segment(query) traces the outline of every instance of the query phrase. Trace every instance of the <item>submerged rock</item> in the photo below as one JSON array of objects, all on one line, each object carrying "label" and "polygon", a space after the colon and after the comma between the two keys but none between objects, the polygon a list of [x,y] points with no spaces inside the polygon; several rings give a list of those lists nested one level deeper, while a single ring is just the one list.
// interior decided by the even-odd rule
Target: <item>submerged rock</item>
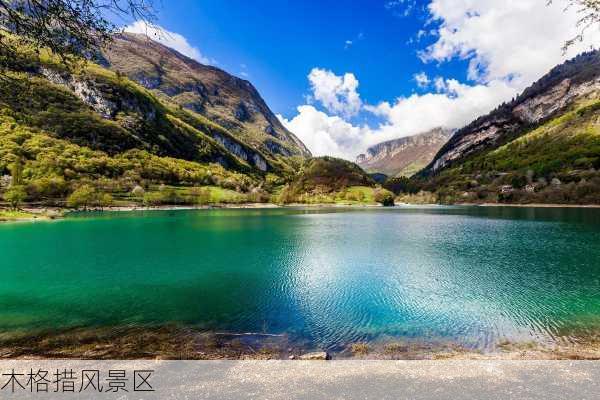
[{"label": "submerged rock", "polygon": [[330,355],[326,352],[310,352],[312,353],[307,353],[300,356],[300,360],[328,360]]}]

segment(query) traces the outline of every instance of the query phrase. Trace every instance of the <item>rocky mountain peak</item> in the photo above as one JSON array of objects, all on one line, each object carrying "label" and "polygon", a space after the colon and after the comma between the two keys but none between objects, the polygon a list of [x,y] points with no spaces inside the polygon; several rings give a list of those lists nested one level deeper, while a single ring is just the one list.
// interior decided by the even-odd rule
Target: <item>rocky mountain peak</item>
[{"label": "rocky mountain peak", "polygon": [[259,150],[270,154],[288,156],[295,155],[310,156],[310,152],[300,140],[283,126],[266,104],[256,89],[250,82],[234,76],[216,67],[202,64],[142,35],[137,34],[123,33],[116,36],[111,45],[103,51],[102,58],[108,67],[123,74],[147,88],[183,107],[200,114],[230,131],[240,139]]},{"label": "rocky mountain peak", "polygon": [[430,175],[459,162],[469,156],[478,152],[495,148],[519,136],[528,129],[549,119],[564,111],[577,102],[590,98],[597,98],[600,92],[600,50],[584,53],[556,67],[528,88],[519,96],[512,101],[501,105],[490,113],[477,119],[457,132],[439,152],[423,172],[424,175]]},{"label": "rocky mountain peak", "polygon": [[355,161],[362,167],[369,172],[377,172],[392,176],[401,175],[411,175],[428,164],[433,158],[437,152],[447,141],[451,135],[451,131],[443,128],[436,128],[429,131],[419,134],[383,142],[368,148],[365,154],[360,154]]}]

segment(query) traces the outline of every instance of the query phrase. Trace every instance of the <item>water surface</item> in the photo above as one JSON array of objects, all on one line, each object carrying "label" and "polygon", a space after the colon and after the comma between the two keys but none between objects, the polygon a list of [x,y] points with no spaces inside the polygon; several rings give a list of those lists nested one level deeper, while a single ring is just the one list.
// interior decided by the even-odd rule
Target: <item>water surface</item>
[{"label": "water surface", "polygon": [[284,333],[315,347],[334,349],[352,342],[395,339],[446,340],[485,350],[501,339],[547,343],[572,342],[600,332],[600,209],[568,209],[485,207],[397,207],[393,209],[290,209],[163,211],[85,214],[54,222],[0,224],[0,332],[106,326],[180,324],[214,331]]}]

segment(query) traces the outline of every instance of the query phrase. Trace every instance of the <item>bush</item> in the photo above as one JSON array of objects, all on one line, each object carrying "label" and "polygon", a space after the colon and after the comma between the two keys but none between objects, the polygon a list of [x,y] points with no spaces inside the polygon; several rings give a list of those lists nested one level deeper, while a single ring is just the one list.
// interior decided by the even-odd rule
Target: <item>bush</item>
[{"label": "bush", "polygon": [[275,203],[280,204],[289,204],[297,201],[297,195],[293,189],[288,185],[286,185],[281,191],[279,195],[275,197]]},{"label": "bush", "polygon": [[103,193],[98,197],[98,201],[97,205],[101,207],[108,207],[112,206],[113,202],[113,198],[111,194],[107,193]]},{"label": "bush", "polygon": [[161,186],[158,192],[145,192],[143,199],[143,203],[149,206],[165,205],[169,205],[180,204],[185,203],[185,199],[180,196],[175,189],[161,185]]},{"label": "bush", "polygon": [[137,185],[132,189],[131,194],[132,196],[138,198],[143,198],[145,191],[143,187],[139,185]]},{"label": "bush", "polygon": [[192,197],[192,202],[195,204],[205,205],[210,203],[211,197],[211,193],[209,189],[207,188],[198,187],[194,187],[190,189],[190,194]]},{"label": "bush", "polygon": [[75,190],[73,192],[67,199],[67,204],[69,207],[77,209],[82,208],[85,210],[96,203],[98,198],[98,194],[95,188],[91,186],[86,184],[81,186]]},{"label": "bush", "polygon": [[63,177],[42,177],[44,178],[35,179],[30,181],[27,187],[27,191],[31,198],[35,199],[52,198],[64,198],[68,191],[68,185]]},{"label": "bush", "polygon": [[394,197],[393,193],[386,189],[376,189],[374,193],[374,200],[378,203],[382,204],[384,206],[394,206]]},{"label": "bush", "polygon": [[148,206],[155,206],[163,204],[163,198],[162,193],[158,192],[146,192],[143,197],[143,203]]},{"label": "bush", "polygon": [[388,179],[383,185],[384,188],[391,191],[396,194],[404,193],[413,194],[419,193],[420,189],[419,185],[415,182],[404,176],[394,177]]},{"label": "bush", "polygon": [[12,185],[4,194],[4,200],[10,204],[13,209],[17,209],[22,202],[24,202],[27,197],[27,193],[23,185]]},{"label": "bush", "polygon": [[527,176],[519,174],[512,174],[510,178],[510,184],[515,188],[522,188],[527,185],[528,181]]}]

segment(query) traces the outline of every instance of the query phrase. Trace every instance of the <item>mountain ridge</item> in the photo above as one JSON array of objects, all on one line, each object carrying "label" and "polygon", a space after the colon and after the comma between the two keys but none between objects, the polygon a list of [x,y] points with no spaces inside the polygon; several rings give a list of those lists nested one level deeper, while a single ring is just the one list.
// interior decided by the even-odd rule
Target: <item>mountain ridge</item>
[{"label": "mountain ridge", "polygon": [[414,135],[382,142],[368,148],[365,154],[361,154],[356,158],[356,162],[368,172],[385,174],[389,176],[409,176],[417,172],[428,164],[433,158],[442,146],[450,138],[452,131],[442,128],[434,128],[432,130]]},{"label": "mountain ridge", "polygon": [[397,187],[404,191],[415,192],[419,190],[433,194],[438,203],[505,203],[600,204],[600,50],[584,53],[554,68],[510,102],[503,104],[458,130],[427,167],[411,178],[411,182]]},{"label": "mountain ridge", "polygon": [[202,64],[141,34],[122,33],[115,36],[111,44],[103,50],[101,60],[106,67],[126,76],[144,87],[182,107],[202,115],[218,124],[261,151],[283,157],[297,156],[308,157],[311,153],[296,136],[285,128],[269,108],[256,89],[250,82],[234,76],[219,68]]},{"label": "mountain ridge", "polygon": [[587,96],[595,96],[600,90],[600,51],[597,50],[583,53],[553,68],[541,78],[526,89],[518,96],[510,102],[502,104],[491,112],[478,118],[456,132],[448,142],[440,150],[428,166],[418,173],[422,176],[426,176],[434,174],[445,168],[460,162],[469,156],[492,148],[496,148],[510,140],[519,136],[529,129],[547,120],[565,110],[578,99]]}]

